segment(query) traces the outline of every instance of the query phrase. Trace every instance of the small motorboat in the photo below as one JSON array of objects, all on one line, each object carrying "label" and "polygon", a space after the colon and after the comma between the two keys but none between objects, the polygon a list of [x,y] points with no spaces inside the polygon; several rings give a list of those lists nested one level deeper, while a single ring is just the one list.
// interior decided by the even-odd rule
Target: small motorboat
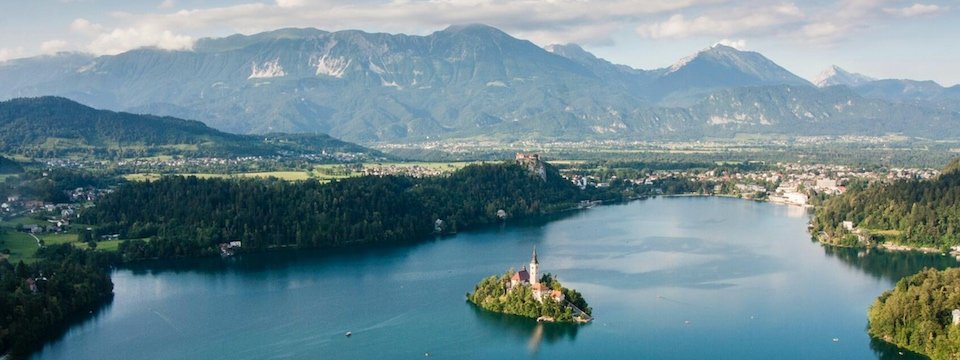
[{"label": "small motorboat", "polygon": [[346,337],[348,337],[352,336],[352,332],[351,331],[347,331],[345,334]]}]

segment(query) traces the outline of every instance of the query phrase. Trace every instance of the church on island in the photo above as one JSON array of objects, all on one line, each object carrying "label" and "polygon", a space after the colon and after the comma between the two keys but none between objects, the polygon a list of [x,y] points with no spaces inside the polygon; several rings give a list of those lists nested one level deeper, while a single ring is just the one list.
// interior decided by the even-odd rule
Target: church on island
[{"label": "church on island", "polygon": [[526,267],[522,267],[520,271],[516,272],[512,277],[509,284],[508,291],[515,289],[520,286],[530,286],[534,299],[542,303],[544,296],[549,296],[559,303],[566,299],[560,290],[552,290],[540,282],[539,274],[539,263],[537,258],[536,247],[534,246],[531,260],[528,271]]},{"label": "church on island", "polygon": [[486,310],[507,314],[523,316],[540,321],[553,322],[586,323],[592,320],[592,310],[580,293],[573,289],[563,287],[555,277],[548,273],[542,273],[537,255],[535,246],[528,266],[523,266],[520,271],[509,270],[502,275],[494,275],[486,277],[475,286],[473,292],[465,294],[468,301]]}]

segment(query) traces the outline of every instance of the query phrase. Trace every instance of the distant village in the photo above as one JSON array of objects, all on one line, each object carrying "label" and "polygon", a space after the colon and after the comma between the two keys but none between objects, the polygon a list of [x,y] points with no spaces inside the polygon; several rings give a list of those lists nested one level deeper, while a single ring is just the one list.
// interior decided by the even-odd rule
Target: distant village
[{"label": "distant village", "polygon": [[46,224],[32,223],[27,223],[20,225],[19,230],[25,232],[34,234],[47,233],[57,233],[66,232],[73,221],[78,215],[82,207],[113,191],[112,189],[77,188],[69,192],[70,203],[54,203],[32,199],[24,199],[17,195],[8,196],[0,205],[0,216],[6,219],[28,216],[35,218],[46,218]]},{"label": "distant village", "polygon": [[[631,185],[653,187],[653,194],[661,194],[665,191],[657,186],[663,181],[669,179],[684,179],[712,185],[704,195],[728,195],[751,199],[766,200],[771,202],[803,206],[811,205],[810,197],[812,193],[824,195],[836,195],[846,191],[846,185],[853,181],[880,182],[889,182],[905,179],[929,179],[939,175],[939,171],[931,169],[899,168],[876,170],[858,169],[842,165],[777,163],[773,170],[759,171],[727,171],[721,172],[714,170],[705,171],[689,170],[654,170],[648,176],[621,180]],[[580,175],[566,172],[565,177],[579,187],[608,187],[612,181],[617,180],[616,176],[601,178],[594,175]]]}]

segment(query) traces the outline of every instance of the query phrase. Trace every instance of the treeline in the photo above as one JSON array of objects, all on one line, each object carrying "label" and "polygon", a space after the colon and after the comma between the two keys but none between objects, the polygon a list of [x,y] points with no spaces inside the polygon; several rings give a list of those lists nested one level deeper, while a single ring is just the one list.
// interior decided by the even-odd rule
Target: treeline
[{"label": "treeline", "polygon": [[40,347],[43,342],[59,336],[71,320],[96,309],[112,297],[113,285],[109,276],[109,266],[115,260],[110,253],[80,250],[70,245],[55,245],[38,249],[37,256],[40,260],[33,264],[18,263],[14,266],[5,259],[0,260],[0,353],[9,351],[16,357],[25,356]]},{"label": "treeline", "polygon": [[600,191],[581,191],[565,180],[550,166],[545,181],[515,164],[469,165],[447,177],[417,179],[393,176],[351,178],[324,184],[316,181],[293,182],[255,179],[200,179],[193,177],[166,177],[156,182],[127,183],[80,215],[82,223],[97,224],[96,235],[118,234],[122,239],[139,239],[121,242],[119,250],[127,260],[216,254],[219,243],[240,240],[245,251],[281,247],[336,247],[365,244],[392,244],[417,240],[437,231],[448,233],[500,220],[500,209],[509,217],[522,217],[575,207],[579,200],[599,198],[610,199],[618,195]]},{"label": "treeline", "polygon": [[24,171],[23,167],[15,161],[5,157],[0,156],[0,174],[13,174],[20,173]]},{"label": "treeline", "polygon": [[[889,184],[877,183],[864,187],[852,187],[843,195],[828,199],[817,209],[813,224],[813,230],[817,232],[823,231],[828,236],[842,244],[855,245],[857,236],[842,226],[843,221],[850,221],[858,228],[874,231],[873,241],[885,241],[890,240],[909,245],[945,248],[960,244],[960,171],[947,171],[937,178],[929,180],[904,180]],[[888,230],[877,234],[876,230]]]},{"label": "treeline", "polygon": [[960,359],[960,325],[953,324],[952,312],[960,307],[960,269],[953,268],[942,271],[930,269],[900,280],[894,289],[881,295],[871,307],[868,313],[870,335],[923,354],[935,359]]},{"label": "treeline", "polygon": [[[574,318],[571,309],[563,302],[559,302],[548,296],[543,296],[542,302],[534,300],[531,287],[527,285],[519,285],[513,289],[509,289],[510,280],[513,275],[511,270],[500,276],[491,276],[484,279],[474,287],[474,293],[467,293],[467,300],[486,310],[536,319],[542,316],[551,317],[560,322],[573,322]],[[572,289],[564,288],[551,274],[544,274],[539,281],[549,289],[561,291],[565,299],[589,315],[592,314],[592,310],[579,292]]]}]

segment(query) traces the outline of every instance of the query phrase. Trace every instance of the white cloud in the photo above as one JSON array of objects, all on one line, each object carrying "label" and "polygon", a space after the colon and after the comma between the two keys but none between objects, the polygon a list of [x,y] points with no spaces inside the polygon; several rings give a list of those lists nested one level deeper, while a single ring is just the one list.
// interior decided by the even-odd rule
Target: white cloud
[{"label": "white cloud", "polygon": [[[836,2],[791,2],[787,0],[608,0],[368,0],[364,1],[332,0],[238,0],[247,2],[226,6],[177,10],[158,10],[146,13],[113,12],[94,21],[78,18],[69,25],[74,37],[67,40],[85,39],[86,45],[80,47],[96,53],[114,53],[142,46],[155,46],[167,49],[188,49],[197,37],[222,35],[236,32],[248,34],[285,27],[314,27],[331,31],[350,29],[415,34],[426,34],[451,24],[482,23],[497,27],[513,35],[542,45],[573,42],[585,45],[612,45],[615,37],[623,36],[624,29],[633,29],[644,38],[673,39],[696,37],[736,39],[766,37],[778,37],[831,42],[895,16],[913,16],[945,10],[943,6],[917,4],[902,8],[898,7],[903,0],[847,0]],[[176,0],[156,0],[160,9],[170,9],[184,3]]]},{"label": "white cloud", "polygon": [[730,0],[648,0],[641,4],[631,0],[596,1],[584,0],[435,0],[422,1],[402,0],[384,0],[360,3],[343,0],[312,1],[300,0],[274,0],[270,2],[252,2],[220,7],[184,10],[168,13],[138,14],[112,14],[113,18],[131,27],[147,24],[160,28],[173,29],[180,33],[207,34],[221,32],[226,28],[236,32],[251,33],[286,27],[316,27],[326,30],[359,29],[378,31],[414,33],[427,33],[451,24],[482,23],[494,26],[542,44],[558,41],[563,42],[575,41],[595,44],[610,43],[614,32],[650,15],[679,10],[690,7],[720,3]]},{"label": "white cloud", "polygon": [[909,17],[932,14],[941,12],[947,9],[934,4],[924,4],[916,3],[911,6],[902,8],[884,8],[884,11],[890,14],[905,17]]},{"label": "white cloud", "polygon": [[95,35],[103,31],[103,25],[93,23],[86,19],[80,18],[76,18],[70,25],[70,29],[74,32],[84,35],[89,35],[87,36]]},{"label": "white cloud", "polygon": [[141,27],[118,28],[108,32],[101,33],[86,47],[88,51],[97,54],[116,54],[133,49],[143,47],[155,47],[167,50],[186,50],[192,48],[194,40],[189,36],[175,34],[169,30],[148,26],[139,26]]},{"label": "white cloud", "polygon": [[818,22],[812,23],[803,26],[801,33],[805,38],[814,40],[819,39],[826,39],[833,38],[847,31],[847,28],[843,26],[839,26],[830,22]]},{"label": "white cloud", "polygon": [[725,9],[721,12],[689,18],[682,14],[675,14],[665,21],[641,26],[637,28],[637,33],[644,37],[655,38],[684,38],[694,36],[754,34],[764,32],[788,25],[795,24],[803,18],[803,13],[795,4],[788,3],[772,6],[747,9]]},{"label": "white cloud", "polygon": [[41,43],[40,48],[41,52],[45,54],[55,53],[62,50],[66,49],[68,44],[65,40],[54,39],[56,40],[51,40]]},{"label": "white cloud", "polygon": [[24,56],[25,52],[23,47],[16,47],[14,48],[0,48],[0,62],[3,62],[12,59],[20,58]]},{"label": "white cloud", "polygon": [[276,0],[276,3],[278,7],[285,8],[299,7],[306,4],[305,0]]},{"label": "white cloud", "polygon": [[742,39],[732,40],[724,38],[716,43],[717,44],[726,46],[734,48],[738,50],[746,50],[746,40]]}]

